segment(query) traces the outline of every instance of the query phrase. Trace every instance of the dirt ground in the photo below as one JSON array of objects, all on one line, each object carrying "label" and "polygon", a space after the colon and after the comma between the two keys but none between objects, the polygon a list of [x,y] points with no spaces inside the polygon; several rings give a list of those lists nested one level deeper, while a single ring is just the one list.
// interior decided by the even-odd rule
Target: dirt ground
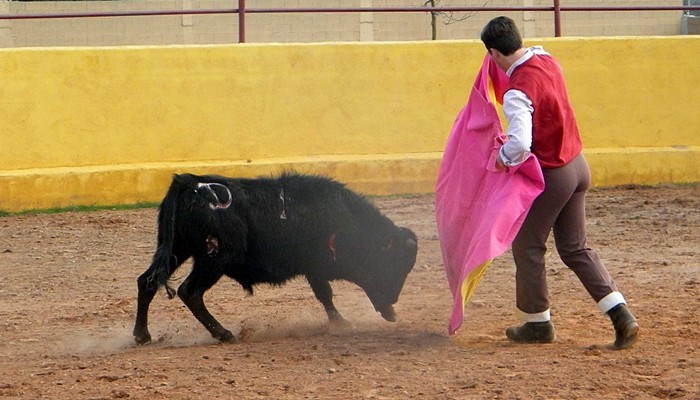
[{"label": "dirt ground", "polygon": [[[465,323],[455,337],[447,334],[451,297],[443,270],[435,226],[433,196],[427,195],[376,198],[372,200],[396,223],[412,228],[419,236],[418,262],[409,276],[396,308],[401,319],[397,324],[383,321],[360,290],[344,282],[335,282],[336,306],[353,325],[352,329],[328,330],[322,308],[303,279],[279,288],[261,286],[250,297],[232,280],[222,280],[205,296],[211,311],[225,326],[243,337],[239,343],[217,344],[177,298],[169,301],[161,290],[152,304],[150,325],[154,344],[135,346],[131,333],[135,309],[136,279],[148,266],[155,244],[155,209],[11,216],[0,219],[0,398],[47,399],[596,399],[700,399],[700,185],[597,189],[590,193],[588,203],[589,243],[600,253],[641,323],[640,340],[630,351],[610,351],[604,346],[613,340],[612,323],[600,313],[573,274],[558,259],[555,252],[548,255],[548,273],[557,341],[548,345],[522,345],[507,342],[503,329],[517,322],[514,317],[514,269],[509,252],[494,260],[465,312]],[[176,277],[183,280],[186,267]]]}]

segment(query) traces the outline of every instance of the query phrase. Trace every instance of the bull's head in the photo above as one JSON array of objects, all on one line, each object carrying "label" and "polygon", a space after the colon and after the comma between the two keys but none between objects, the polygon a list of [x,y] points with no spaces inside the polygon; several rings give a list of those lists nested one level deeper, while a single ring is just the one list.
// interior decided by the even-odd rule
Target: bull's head
[{"label": "bull's head", "polygon": [[347,243],[352,250],[343,261],[348,262],[351,272],[349,279],[363,289],[375,308],[386,321],[396,321],[397,317],[393,305],[397,302],[407,276],[415,264],[417,252],[417,237],[409,228],[396,228],[391,234],[378,240],[376,237],[366,236],[358,240],[364,245],[358,246],[359,243]]}]

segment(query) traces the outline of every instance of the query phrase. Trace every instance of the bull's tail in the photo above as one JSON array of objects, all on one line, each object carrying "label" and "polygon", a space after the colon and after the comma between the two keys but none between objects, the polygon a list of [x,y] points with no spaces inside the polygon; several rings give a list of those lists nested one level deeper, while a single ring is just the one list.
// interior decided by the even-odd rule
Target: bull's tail
[{"label": "bull's tail", "polygon": [[167,284],[174,269],[185,260],[177,260],[173,252],[175,237],[175,233],[178,201],[182,193],[189,188],[196,187],[196,178],[190,174],[174,175],[172,182],[166,195],[159,206],[158,225],[157,248],[152,260],[150,281],[155,281],[158,286],[164,286],[169,297],[173,298],[176,293],[174,289]]}]

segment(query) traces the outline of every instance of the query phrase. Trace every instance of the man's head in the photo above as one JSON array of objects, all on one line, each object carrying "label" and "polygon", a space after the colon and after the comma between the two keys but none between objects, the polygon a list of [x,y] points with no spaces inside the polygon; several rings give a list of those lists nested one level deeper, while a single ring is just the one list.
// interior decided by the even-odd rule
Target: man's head
[{"label": "man's head", "polygon": [[501,16],[493,19],[484,27],[481,33],[481,39],[490,55],[492,55],[492,49],[496,50],[504,56],[510,56],[523,46],[522,38],[518,29],[514,21],[506,16]]}]

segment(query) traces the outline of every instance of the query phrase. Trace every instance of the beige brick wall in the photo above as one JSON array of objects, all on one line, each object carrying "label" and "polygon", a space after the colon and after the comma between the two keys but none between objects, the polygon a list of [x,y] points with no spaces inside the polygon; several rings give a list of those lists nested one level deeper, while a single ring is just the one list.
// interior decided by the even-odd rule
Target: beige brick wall
[{"label": "beige brick wall", "polygon": [[[10,24],[10,20],[0,20],[0,47],[10,47],[13,45]],[[9,2],[5,1],[0,1],[0,15],[4,15],[9,14]]]},{"label": "beige brick wall", "polygon": [[[0,47],[65,46],[205,44],[237,43],[238,39],[238,18],[236,14],[206,15],[85,18],[20,20],[0,20]],[[246,21],[246,40],[251,43],[274,42],[381,41],[429,40],[431,36],[430,15],[426,13],[377,13],[328,13],[248,14]],[[675,35],[680,33],[681,12],[626,11],[622,12],[563,12],[562,35],[567,36]],[[141,0],[29,2],[0,0],[0,14],[9,15],[40,13],[58,13],[154,10],[208,9],[232,9],[237,7],[237,0]],[[247,0],[248,8],[287,7],[358,7],[421,6],[423,0]],[[477,39],[482,26],[491,18],[502,13],[490,12],[468,13],[454,13],[452,23],[445,14],[438,18],[437,39]],[[518,21],[525,37],[550,37],[555,34],[552,12],[511,12],[506,14]],[[440,6],[472,6],[480,4],[491,6],[551,6],[553,0],[441,0]],[[634,0],[562,0],[564,6],[667,5],[681,5],[683,1]]]}]

